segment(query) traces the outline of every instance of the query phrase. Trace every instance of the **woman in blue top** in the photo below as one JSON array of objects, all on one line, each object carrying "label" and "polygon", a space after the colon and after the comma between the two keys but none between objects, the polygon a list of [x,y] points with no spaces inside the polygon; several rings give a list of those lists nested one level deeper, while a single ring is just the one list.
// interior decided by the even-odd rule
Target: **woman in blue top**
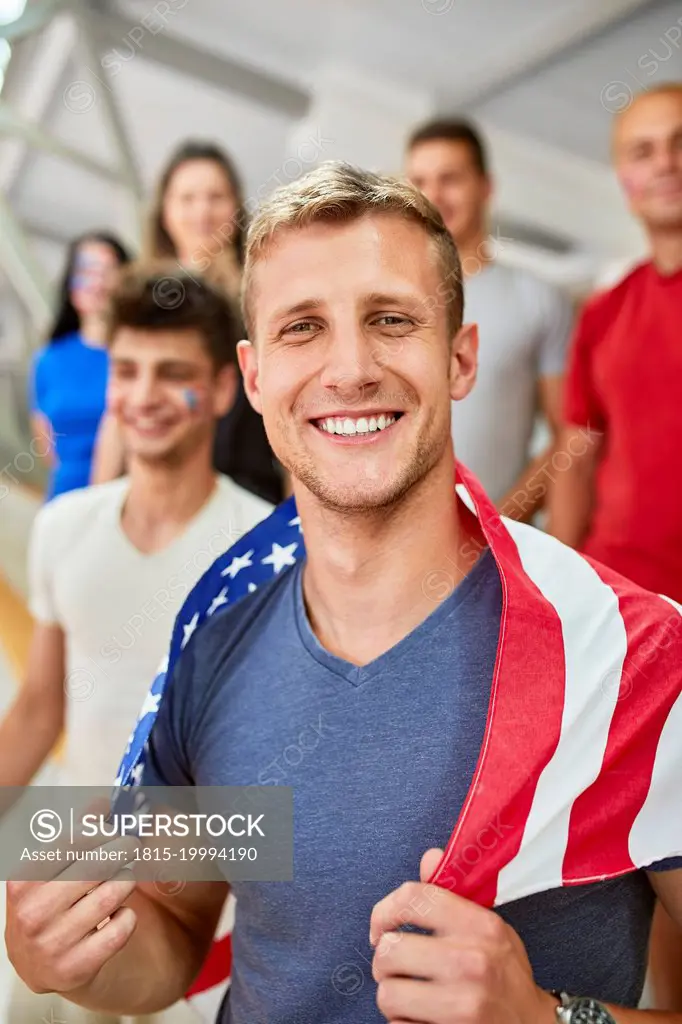
[{"label": "woman in blue top", "polygon": [[48,450],[50,470],[47,501],[58,494],[88,485],[97,430],[105,406],[107,355],[104,345],[106,307],[121,266],[129,261],[129,255],[118,240],[106,233],[94,232],[82,236],[70,244],[65,272],[60,288],[60,305],[47,347],[38,353],[33,363],[31,405],[34,436],[41,441],[41,450]]}]

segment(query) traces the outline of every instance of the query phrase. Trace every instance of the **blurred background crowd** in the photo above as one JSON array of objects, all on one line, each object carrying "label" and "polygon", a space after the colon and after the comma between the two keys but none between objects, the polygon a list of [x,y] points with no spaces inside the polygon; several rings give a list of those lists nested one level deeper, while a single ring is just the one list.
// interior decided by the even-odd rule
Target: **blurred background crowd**
[{"label": "blurred background crowd", "polygon": [[[132,708],[139,705],[165,648],[179,600],[208,564],[195,556],[206,547],[215,558],[234,538],[206,546],[227,517],[243,532],[290,491],[234,365],[234,343],[243,335],[239,299],[245,232],[261,197],[330,158],[408,177],[438,208],[461,254],[466,320],[479,324],[480,370],[475,391],[452,412],[456,450],[506,515],[533,522],[657,592],[682,602],[682,402],[682,9],[669,0],[399,0],[296,0],[250,4],[224,0],[0,0],[0,699],[8,715],[0,729],[0,784],[26,784],[45,768],[65,726],[81,732],[59,757],[74,782],[112,779]],[[124,513],[127,549],[103,510],[108,503],[120,516],[131,459],[152,465],[159,423],[138,432],[138,449],[127,447],[120,412],[130,380],[147,372],[149,417],[165,400],[162,361],[142,369],[133,352],[118,358],[111,388],[111,295],[120,329],[195,330],[210,349],[216,373],[232,365],[228,402],[210,378],[211,412],[195,408],[199,350],[177,376],[196,426],[163,450],[170,477],[153,483],[175,516],[170,548],[144,534],[154,506]],[[165,617],[153,618],[149,599],[189,564],[187,580]],[[179,508],[171,449],[196,487]],[[214,470],[235,482],[212,509]],[[102,484],[94,498],[65,504],[61,496]],[[206,341],[222,322],[225,341],[222,356]],[[85,748],[102,777],[87,777]]]}]

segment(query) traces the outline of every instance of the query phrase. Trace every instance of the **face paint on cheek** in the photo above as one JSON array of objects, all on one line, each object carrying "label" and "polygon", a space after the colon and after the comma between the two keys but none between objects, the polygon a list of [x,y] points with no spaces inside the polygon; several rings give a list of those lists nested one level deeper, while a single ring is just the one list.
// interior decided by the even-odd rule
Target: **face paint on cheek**
[{"label": "face paint on cheek", "polygon": [[80,291],[86,288],[89,283],[89,279],[85,273],[73,273],[70,279],[70,291]]},{"label": "face paint on cheek", "polygon": [[183,392],[183,398],[190,413],[197,411],[199,406],[199,397],[196,391],[190,388],[186,388]]},{"label": "face paint on cheek", "polygon": [[107,276],[108,266],[98,259],[79,254],[75,259],[70,279],[70,289],[76,291],[88,289],[99,286]]}]

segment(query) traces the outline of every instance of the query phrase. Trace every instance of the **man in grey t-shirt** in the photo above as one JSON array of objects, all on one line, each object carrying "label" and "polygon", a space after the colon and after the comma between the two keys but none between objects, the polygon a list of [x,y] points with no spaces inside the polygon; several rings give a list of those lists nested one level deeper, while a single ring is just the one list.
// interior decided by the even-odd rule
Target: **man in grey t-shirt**
[{"label": "man in grey t-shirt", "polygon": [[[487,212],[492,188],[484,146],[476,130],[464,121],[435,121],[421,127],[413,135],[408,146],[407,169],[410,179],[437,206],[458,248],[464,276],[465,319],[479,326],[479,366],[476,386],[464,401],[452,404],[453,432],[458,457],[475,472],[499,508],[514,519],[529,520],[542,505],[550,470],[549,462],[559,431],[564,363],[573,320],[570,300],[557,289],[528,272],[493,262],[487,243]],[[538,413],[542,413],[550,431],[549,447],[534,459],[530,454],[531,441]]]}]

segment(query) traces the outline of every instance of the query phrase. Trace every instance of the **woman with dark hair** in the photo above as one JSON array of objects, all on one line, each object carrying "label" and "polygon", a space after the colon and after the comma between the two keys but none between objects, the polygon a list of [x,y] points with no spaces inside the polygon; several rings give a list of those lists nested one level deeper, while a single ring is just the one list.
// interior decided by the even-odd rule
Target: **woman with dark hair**
[{"label": "woman with dark hair", "polygon": [[47,499],[88,484],[96,435],[104,411],[107,373],[107,354],[104,346],[106,308],[121,266],[129,261],[129,254],[116,238],[104,232],[89,232],[74,240],[69,246],[65,271],[59,288],[59,308],[49,335],[49,344],[37,354],[32,367],[30,400],[33,432],[41,450],[46,451],[50,471]]},{"label": "woman with dark hair", "polygon": [[[142,257],[145,262],[167,261],[169,279],[173,278],[173,265],[204,276],[228,294],[238,312],[246,221],[242,186],[235,166],[224,151],[210,142],[186,141],[174,152],[161,175],[150,213]],[[271,451],[261,417],[249,404],[240,378],[236,399],[232,409],[218,424],[214,453],[215,468],[249,491],[274,504],[283,500],[284,476]],[[99,440],[93,480],[99,483],[122,473],[124,456],[114,423],[106,420]],[[173,283],[169,280],[169,301]]]},{"label": "woman with dark hair", "polygon": [[218,278],[234,299],[238,299],[246,231],[246,220],[242,185],[235,166],[226,152],[210,142],[187,141],[173,153],[159,179],[147,226],[143,255],[146,260],[169,259],[175,260],[188,269],[203,273],[214,280]]}]

